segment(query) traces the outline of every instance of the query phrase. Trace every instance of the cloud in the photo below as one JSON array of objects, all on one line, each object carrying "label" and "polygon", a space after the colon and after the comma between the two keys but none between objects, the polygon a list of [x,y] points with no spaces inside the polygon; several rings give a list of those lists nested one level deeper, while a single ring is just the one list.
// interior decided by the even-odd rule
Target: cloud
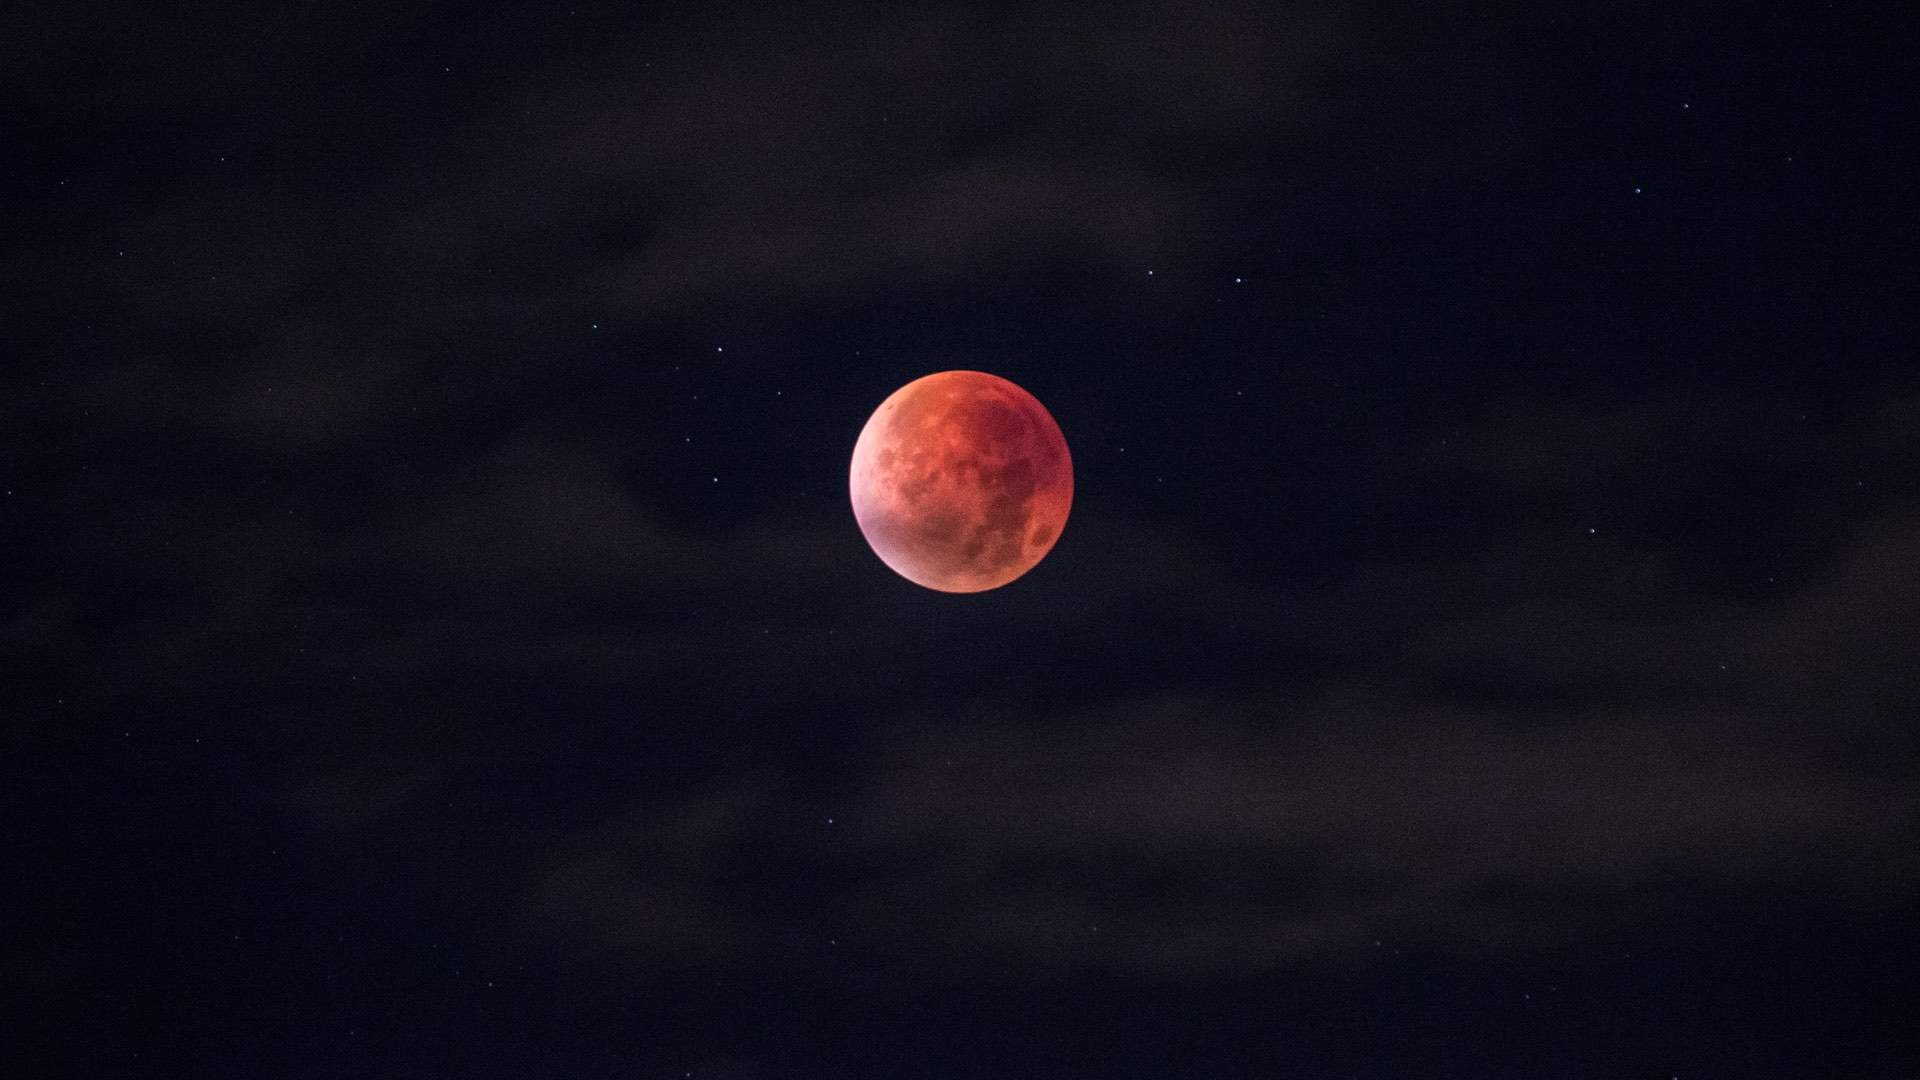
[{"label": "cloud", "polygon": [[1491,942],[1523,950],[1552,946],[1554,930],[1574,920],[1587,932],[1616,933],[1650,884],[1671,873],[1767,883],[1784,863],[1834,878],[1834,887],[1886,888],[1915,868],[1898,826],[1914,802],[1902,785],[1805,760],[1797,750],[1716,716],[1673,713],[1573,724],[1442,709],[1382,696],[1283,710],[1269,702],[1197,699],[1140,702],[1060,730],[946,724],[891,747],[878,781],[847,819],[875,848],[926,851],[925,870],[870,883],[858,906],[909,913],[917,936],[942,938],[955,954],[1042,955],[1073,966],[1115,965],[1155,978],[1253,974],[1349,952],[1373,937],[1466,954]]},{"label": "cloud", "polygon": [[1893,716],[1920,696],[1920,677],[1912,662],[1915,641],[1920,641],[1920,517],[1898,516],[1872,520],[1842,548],[1836,561],[1815,578],[1811,587],[1790,599],[1780,617],[1751,629],[1742,643],[1746,661],[1771,674],[1771,679],[1792,685],[1799,693],[1847,707],[1852,714],[1848,729],[1883,739],[1891,729],[1905,726]]},{"label": "cloud", "polygon": [[[1604,605],[1584,623],[1525,619],[1508,633],[1468,635],[1442,655],[1422,635],[1350,655],[1337,673],[1290,686],[1237,681],[1202,666],[1183,679],[1127,684],[1050,709],[1031,706],[1054,662],[1043,653],[1001,693],[972,676],[973,693],[901,695],[897,680],[851,681],[851,671],[874,671],[885,624],[838,655],[820,650],[787,674],[803,687],[814,664],[824,712],[844,761],[824,772],[752,752],[716,764],[725,785],[643,797],[541,844],[509,921],[516,948],[648,971],[782,970],[833,981],[911,972],[921,982],[968,981],[1009,964],[1026,974],[1113,970],[1151,981],[1257,977],[1307,965],[1366,965],[1374,940],[1437,955],[1556,955],[1566,944],[1644,940],[1736,893],[1787,891],[1873,908],[1904,902],[1916,869],[1913,786],[1854,712],[1858,701],[1779,657],[1780,647],[1823,659],[1878,654],[1861,641],[1893,641],[1909,525],[1889,520],[1870,530],[1804,593],[1770,606],[1617,620]],[[1525,648],[1559,656],[1589,651],[1608,676],[1591,681],[1577,665],[1514,668],[1520,677],[1586,688],[1555,705],[1491,703],[1434,675],[1454,667],[1498,671],[1497,658]],[[1881,709],[1913,697],[1897,674],[1870,667],[1861,689]],[[1595,600],[1614,578],[1603,572],[1553,602]],[[1193,546],[1175,546],[1178,579],[1200,580]],[[1692,634],[1706,638],[1677,660],[1666,653]],[[1730,656],[1739,677],[1695,659]],[[1076,630],[1077,649],[1099,648],[1097,637]],[[904,680],[924,691],[937,672]],[[1356,580],[1347,601],[1372,595]],[[1089,624],[1122,609],[1095,607]]]},{"label": "cloud", "polygon": [[[1802,448],[1752,477],[1801,420],[1779,399],[1669,388],[1612,402],[1475,386],[1476,411],[1407,421],[1387,407],[1363,444],[1295,439],[1217,410],[1183,458],[1277,522],[1289,481],[1342,510],[1300,565],[1277,529],[1233,529],[1234,506],[1120,511],[1090,484],[1054,555],[1019,586],[978,603],[925,596],[872,561],[843,507],[839,459],[779,473],[735,501],[689,497],[683,425],[751,469],[857,429],[858,406],[831,405],[791,443],[742,408],[728,425],[695,413],[672,372],[721,327],[748,327],[776,348],[701,370],[709,383],[845,385],[846,321],[931,325],[1010,282],[1068,321],[1129,303],[1060,284],[1127,274],[1172,255],[1204,268],[1266,242],[1234,227],[1248,202],[1284,203],[1291,156],[1310,172],[1338,26],[1324,11],[1120,5],[1094,30],[1036,9],[990,25],[958,7],[864,21],[698,14],[585,74],[533,80],[507,65],[478,92],[371,93],[316,63],[247,108],[289,110],[253,171],[182,168],[108,224],[48,241],[53,288],[73,293],[79,373],[55,387],[92,440],[58,476],[118,456],[139,490],[74,489],[49,519],[63,559],[7,630],[113,710],[220,714],[272,749],[270,776],[326,860],[397,851],[437,909],[490,929],[502,950],[644,973],[758,970],[848,980],[896,970],[933,984],[1017,965],[1023,973],[1115,969],[1144,980],[1252,976],[1347,959],[1379,939],[1458,957],[1657,932],[1673,912],[1725,888],[1772,897],[1789,874],[1836,904],[1890,905],[1911,897],[1916,528],[1898,489],[1862,505],[1805,496],[1836,480]],[[1885,403],[1859,436],[1842,416],[1822,451],[1885,469],[1911,446],[1913,401]],[[1372,409],[1390,393],[1308,356],[1315,408]],[[218,78],[168,88],[169,108],[275,79],[257,56]],[[332,36],[343,56],[409,45],[385,25]],[[835,332],[804,356],[777,331],[794,310]],[[1785,565],[1776,585],[1746,584],[1748,552]],[[1279,233],[1341,198],[1263,217]],[[1471,146],[1416,155],[1481,169]],[[1299,343],[1262,326],[1258,356]],[[1383,93],[1427,95],[1417,71]],[[1199,334],[1185,314],[1156,335]],[[428,109],[395,128],[381,110]],[[1461,138],[1436,124],[1422,146]]]},{"label": "cloud", "polygon": [[[378,167],[347,180],[327,155],[294,155],[269,172],[235,165],[178,174],[125,215],[55,239],[54,287],[88,297],[96,342],[74,396],[118,423],[280,456],[383,442],[481,407],[510,413],[558,370],[652,363],[648,341],[690,318],[865,307],[877,293],[908,295],[977,271],[1013,279],[1067,264],[1082,274],[1134,273],[1173,250],[1215,252],[1238,243],[1226,225],[1247,161],[1298,135],[1302,99],[1333,37],[1324,12],[1239,5],[1177,14],[1154,5],[1122,5],[1095,35],[1039,9],[986,23],[955,7],[852,24],[795,13],[689,21],[590,78],[523,82],[511,71],[433,139],[381,139],[390,119],[368,105],[307,116],[295,95],[288,127],[364,128]],[[361,26],[299,23],[300,54],[314,67],[347,62],[393,25],[380,18]],[[617,360],[579,331],[594,322],[624,328]],[[244,55],[213,65],[241,83],[261,74]]]},{"label": "cloud", "polygon": [[1575,725],[1435,708],[1386,697],[1353,697],[1284,711],[1267,701],[1187,696],[1134,701],[1040,727],[977,709],[924,715],[871,746],[859,780],[838,797],[813,800],[775,779],[729,793],[721,815],[707,797],[613,819],[557,849],[513,921],[542,929],[537,947],[652,970],[724,970],[757,963],[832,978],[841,955],[857,954],[865,972],[911,968],[921,980],[967,980],[986,968],[1010,963],[1026,973],[1110,968],[1152,980],[1258,976],[1308,964],[1349,964],[1375,940],[1447,955],[1554,953],[1572,932],[1584,945],[1648,933],[1646,904],[1682,911],[1711,895],[1690,881],[1769,890],[1786,872],[1834,895],[1891,903],[1912,875],[1913,794],[1905,782],[1807,756],[1803,748],[1720,713],[1653,714]]}]

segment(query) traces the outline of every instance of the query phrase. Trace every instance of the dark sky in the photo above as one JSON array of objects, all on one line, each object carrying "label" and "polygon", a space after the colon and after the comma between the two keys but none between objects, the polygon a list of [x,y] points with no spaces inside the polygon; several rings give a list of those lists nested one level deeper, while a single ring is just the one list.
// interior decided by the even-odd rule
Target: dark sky
[{"label": "dark sky", "polygon": [[[1916,367],[1910,27],[1901,4],[1156,4],[918,7],[573,3],[503,8],[458,4],[27,4],[0,17],[5,176],[0,451],[7,854],[9,1076],[310,1078],[1501,1078],[1916,1077],[1920,897],[1920,367]],[[847,507],[846,466],[859,427],[892,389],[949,367],[1004,374],[1046,403],[1073,447],[1076,506],[1054,553],[1006,589],[960,597],[916,588],[870,554]]]}]

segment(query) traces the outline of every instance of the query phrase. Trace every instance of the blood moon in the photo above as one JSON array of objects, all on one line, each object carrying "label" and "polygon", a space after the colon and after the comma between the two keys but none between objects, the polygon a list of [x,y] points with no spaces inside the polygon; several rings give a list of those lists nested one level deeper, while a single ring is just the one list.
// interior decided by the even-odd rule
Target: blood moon
[{"label": "blood moon", "polygon": [[869,417],[856,442],[850,468],[850,494],[855,517],[869,545],[887,566],[914,583],[942,592],[969,593],[998,588],[1024,575],[1053,548],[1069,515],[1073,491],[1072,465],[1066,441],[1054,419],[1035,397],[1009,380],[980,371],[954,370],[927,375],[898,389]]}]

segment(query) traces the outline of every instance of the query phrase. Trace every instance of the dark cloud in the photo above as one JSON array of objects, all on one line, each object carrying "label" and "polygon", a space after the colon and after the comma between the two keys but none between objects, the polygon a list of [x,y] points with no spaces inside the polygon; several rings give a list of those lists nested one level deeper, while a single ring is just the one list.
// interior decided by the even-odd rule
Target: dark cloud
[{"label": "dark cloud", "polygon": [[[726,972],[768,961],[821,975],[836,969],[830,938],[881,967],[912,963],[921,978],[965,979],[984,964],[1122,970],[1157,979],[1253,975],[1349,959],[1375,939],[1468,957],[1494,943],[1507,955],[1558,954],[1571,934],[1585,948],[1646,934],[1645,909],[1679,875],[1746,889],[1777,887],[1782,869],[1881,906],[1910,902],[1914,808],[1909,784],[1825,729],[1872,740],[1845,701],[1774,652],[1789,637],[1810,657],[1872,657],[1856,638],[1835,649],[1829,636],[1888,632],[1877,608],[1844,600],[1867,589],[1899,604],[1882,562],[1850,551],[1816,589],[1740,617],[1646,626],[1608,614],[1601,591],[1552,599],[1596,607],[1594,616],[1553,626],[1543,616],[1497,632],[1463,618],[1444,625],[1454,647],[1439,655],[1419,636],[1404,651],[1358,658],[1337,682],[1238,692],[1210,674],[1038,718],[994,694],[870,717],[898,696],[830,674],[837,706],[859,731],[846,765],[824,780],[790,764],[763,761],[728,789],[626,805],[537,859],[511,921],[519,939],[599,962]],[[1457,693],[1459,671],[1495,670],[1504,661],[1534,699],[1570,689],[1566,705],[1473,705]],[[1847,612],[1846,630],[1807,615],[1808,609]],[[755,678],[806,676],[779,666]]]},{"label": "dark cloud", "polygon": [[[3,20],[20,256],[3,267],[9,346],[0,539],[15,556],[0,640],[23,661],[2,780],[26,902],[27,1049],[112,1076],[141,1051],[213,1075],[1121,1076],[1690,1075],[1811,1061],[1855,1075],[1903,1075],[1915,873],[1916,401],[1890,182],[1857,158],[1897,126],[1876,96],[1843,93],[1819,19],[1710,20],[1680,11],[1438,13],[1382,6],[1121,4],[1094,19],[1035,8],[661,10],[589,5],[550,9],[127,12],[102,4]],[[847,456],[868,410],[912,377],[957,366],[1008,375],[1048,404],[1073,446],[1077,507],[1051,556],[1011,588],[963,598],[917,590],[872,558],[846,507]],[[74,1016],[129,1043],[75,1046]]]}]

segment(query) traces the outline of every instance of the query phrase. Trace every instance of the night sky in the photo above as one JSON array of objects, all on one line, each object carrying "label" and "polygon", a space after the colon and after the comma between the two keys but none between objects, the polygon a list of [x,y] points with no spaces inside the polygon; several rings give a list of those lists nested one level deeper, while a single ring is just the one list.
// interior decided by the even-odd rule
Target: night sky
[{"label": "night sky", "polygon": [[[1259,1079],[1920,1077],[1920,420],[1910,27],[1902,4],[1181,4],[916,6],[281,3],[25,5],[0,16],[5,221],[0,273],[0,637],[8,918],[0,1071],[18,1077]],[[1005,375],[1046,403],[1074,453],[1074,512],[1051,555],[1004,589],[950,596],[902,580],[870,552],[848,507],[848,456],[869,413],[910,379],[954,367]]]}]

